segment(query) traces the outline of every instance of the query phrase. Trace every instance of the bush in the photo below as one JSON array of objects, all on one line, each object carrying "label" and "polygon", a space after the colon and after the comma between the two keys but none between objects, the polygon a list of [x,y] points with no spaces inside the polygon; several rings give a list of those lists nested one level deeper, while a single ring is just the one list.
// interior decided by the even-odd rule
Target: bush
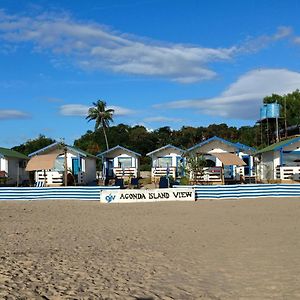
[{"label": "bush", "polygon": [[180,185],[189,185],[190,181],[189,183],[189,178],[185,176],[184,176],[180,178]]},{"label": "bush", "polygon": [[142,164],[140,167],[140,171],[151,171],[151,168],[150,164]]},{"label": "bush", "polygon": [[152,182],[151,183],[151,178],[141,178],[140,180],[140,184],[143,185],[151,184]]}]

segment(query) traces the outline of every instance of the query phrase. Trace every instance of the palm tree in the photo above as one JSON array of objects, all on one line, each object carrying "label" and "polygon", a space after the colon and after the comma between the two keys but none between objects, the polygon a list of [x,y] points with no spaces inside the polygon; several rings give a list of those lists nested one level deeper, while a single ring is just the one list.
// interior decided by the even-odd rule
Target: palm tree
[{"label": "palm tree", "polygon": [[109,126],[110,122],[113,122],[113,119],[114,109],[106,109],[107,107],[106,102],[102,100],[98,100],[97,102],[93,102],[93,107],[89,108],[88,112],[88,116],[85,118],[89,120],[87,121],[95,120],[95,131],[100,128],[104,129],[103,130],[104,135],[107,148],[108,151],[109,147],[108,142],[106,131],[106,130]]}]

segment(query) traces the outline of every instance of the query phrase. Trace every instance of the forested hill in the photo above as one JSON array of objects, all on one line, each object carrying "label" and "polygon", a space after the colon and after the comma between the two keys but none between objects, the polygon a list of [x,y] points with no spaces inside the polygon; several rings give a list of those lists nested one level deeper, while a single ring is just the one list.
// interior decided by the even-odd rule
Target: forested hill
[{"label": "forested hill", "polygon": [[[259,133],[259,128],[253,127],[243,127],[239,128],[233,127],[229,127],[225,124],[214,124],[207,127],[183,127],[178,130],[174,130],[167,126],[149,132],[144,126],[131,126],[120,124],[119,125],[110,127],[108,130],[108,138],[110,148],[120,145],[139,153],[145,156],[148,152],[169,144],[185,149],[186,149],[206,139],[216,135],[229,141],[244,143],[250,146],[257,147],[259,138],[261,137],[257,136]],[[94,154],[106,150],[104,137],[101,129],[95,132],[90,131],[74,142],[75,146]]]}]

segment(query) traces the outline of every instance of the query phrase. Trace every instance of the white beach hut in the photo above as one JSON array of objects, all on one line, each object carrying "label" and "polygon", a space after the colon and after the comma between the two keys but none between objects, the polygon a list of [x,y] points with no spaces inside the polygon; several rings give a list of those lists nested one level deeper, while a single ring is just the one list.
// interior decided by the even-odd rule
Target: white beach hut
[{"label": "white beach hut", "polygon": [[102,158],[103,168],[103,179],[124,178],[134,177],[136,178],[140,176],[139,167],[141,154],[135,152],[119,145],[118,145],[108,150],[98,154],[97,157]]},{"label": "white beach hut", "polygon": [[151,168],[151,175],[152,181],[156,181],[158,179],[162,176],[170,175],[175,179],[180,177],[184,174],[185,160],[183,156],[186,150],[181,149],[170,144],[167,145],[152,151],[147,154],[147,156],[151,157],[152,161]]},{"label": "white beach hut", "polygon": [[48,186],[58,186],[64,184],[64,176],[65,168],[67,171],[69,184],[90,185],[96,183],[96,167],[97,157],[90,154],[80,149],[68,145],[64,145],[58,141],[50,145],[32,153],[29,155],[30,159],[26,168],[27,171],[35,171],[35,181],[44,183]]},{"label": "white beach hut", "polygon": [[29,174],[25,170],[26,165],[29,158],[25,155],[16,151],[9,149],[0,147],[0,184],[15,185],[19,185],[23,182],[29,179]]},{"label": "white beach hut", "polygon": [[[249,182],[255,181],[255,176],[254,157],[255,149],[246,145],[239,143],[233,143],[221,138],[214,136],[188,149],[186,153],[187,156],[203,156],[206,161],[207,167],[203,169],[203,174],[196,180],[214,183],[219,183],[240,181],[242,177]],[[197,175],[193,174],[191,175],[195,177]]]},{"label": "white beach hut", "polygon": [[259,178],[263,181],[275,180],[284,181],[288,181],[292,180],[296,181],[300,181],[300,136],[295,136],[271,145],[263,149],[258,151],[255,155],[259,161],[258,166],[258,174]]}]

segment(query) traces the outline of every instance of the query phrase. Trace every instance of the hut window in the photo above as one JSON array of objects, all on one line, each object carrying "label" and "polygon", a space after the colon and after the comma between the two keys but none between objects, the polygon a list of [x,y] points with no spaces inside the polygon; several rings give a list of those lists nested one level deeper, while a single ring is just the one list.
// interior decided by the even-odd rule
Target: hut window
[{"label": "hut window", "polygon": [[118,166],[121,168],[128,168],[132,167],[132,158],[130,157],[119,157],[118,160]]},{"label": "hut window", "polygon": [[157,167],[165,168],[167,167],[171,167],[172,165],[172,158],[170,157],[159,157],[157,160]]},{"label": "hut window", "polygon": [[55,162],[53,170],[56,171],[61,172],[59,171],[64,171],[64,157],[57,157],[56,161]]}]

